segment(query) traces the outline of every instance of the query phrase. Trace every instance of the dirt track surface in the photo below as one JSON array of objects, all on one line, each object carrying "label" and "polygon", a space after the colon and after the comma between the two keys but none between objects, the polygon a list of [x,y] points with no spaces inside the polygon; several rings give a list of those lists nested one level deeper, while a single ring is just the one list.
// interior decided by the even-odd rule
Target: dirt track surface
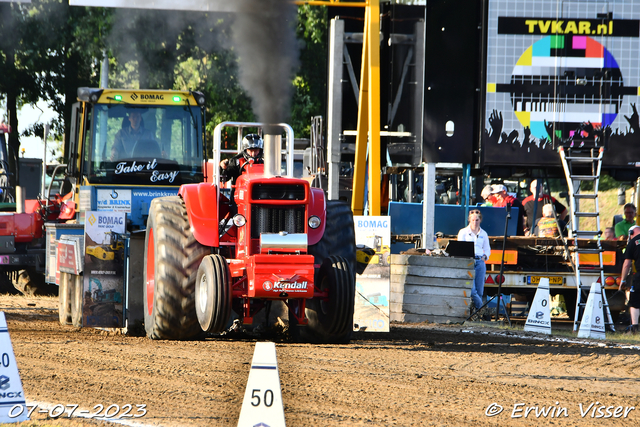
[{"label": "dirt track surface", "polygon": [[[381,425],[416,426],[517,425],[638,425],[640,421],[640,356],[637,349],[564,342],[552,342],[505,335],[502,331],[486,332],[461,326],[395,325],[388,334],[356,333],[350,345],[309,345],[275,341],[287,426]],[[0,310],[5,312],[11,338],[27,400],[67,405],[74,404],[90,410],[96,405],[146,404],[147,415],[134,421],[148,425],[177,426],[237,425],[255,343],[255,339],[207,339],[185,342],[154,341],[88,329],[59,325],[56,298],[4,297],[0,299]],[[50,425],[73,426],[95,425],[100,422],[77,419],[45,420],[44,415],[31,417],[42,424],[21,423],[25,425]],[[636,407],[606,419],[598,418],[596,406],[615,415],[615,407]],[[491,404],[503,406],[502,412],[492,417],[486,415]],[[525,417],[526,407],[551,410],[545,418],[533,410]]]}]

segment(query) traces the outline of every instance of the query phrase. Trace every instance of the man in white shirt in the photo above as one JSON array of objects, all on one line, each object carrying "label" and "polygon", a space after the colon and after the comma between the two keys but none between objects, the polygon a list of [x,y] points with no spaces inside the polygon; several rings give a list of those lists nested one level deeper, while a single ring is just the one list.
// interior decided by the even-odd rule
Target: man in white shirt
[{"label": "man in white shirt", "polygon": [[487,233],[479,227],[482,220],[482,216],[480,211],[476,209],[469,212],[469,225],[459,231],[457,241],[467,241],[474,242],[475,264],[475,275],[474,284],[471,291],[471,297],[476,309],[482,306],[486,268],[485,262],[491,254],[491,250]]}]

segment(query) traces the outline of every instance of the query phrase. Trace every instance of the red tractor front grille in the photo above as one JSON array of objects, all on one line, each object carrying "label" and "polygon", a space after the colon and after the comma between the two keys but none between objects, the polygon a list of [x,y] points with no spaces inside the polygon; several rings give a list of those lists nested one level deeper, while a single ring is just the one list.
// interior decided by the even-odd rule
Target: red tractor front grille
[{"label": "red tractor front grille", "polygon": [[259,183],[252,186],[252,192],[251,196],[253,200],[296,200],[303,201],[306,197],[306,190],[305,186],[301,184],[293,185],[287,185],[265,184]]},{"label": "red tractor front grille", "polygon": [[294,206],[278,207],[253,205],[251,213],[251,238],[256,239],[260,238],[260,233],[277,233],[284,231],[291,233],[305,233],[305,206]]}]

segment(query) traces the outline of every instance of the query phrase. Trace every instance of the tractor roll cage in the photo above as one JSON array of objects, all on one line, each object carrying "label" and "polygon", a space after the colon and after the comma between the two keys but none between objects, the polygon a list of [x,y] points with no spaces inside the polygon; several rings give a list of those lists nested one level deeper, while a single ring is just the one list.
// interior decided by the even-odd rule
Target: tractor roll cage
[{"label": "tractor roll cage", "polygon": [[[214,130],[213,151],[213,182],[216,187],[216,200],[217,206],[220,206],[220,163],[221,153],[229,153],[236,154],[242,151],[243,128],[264,128],[267,124],[259,122],[241,122],[225,121],[217,125]],[[285,123],[282,123],[268,126],[283,128],[286,134],[286,148],[281,150],[281,154],[285,154],[286,158],[286,176],[292,178],[294,171],[294,132],[291,126]],[[238,128],[238,133],[237,150],[222,150],[222,129],[226,127],[234,127]],[[266,153],[267,146],[262,150]]]},{"label": "tractor roll cage", "polygon": [[[226,121],[217,125],[214,130],[213,153],[213,160],[214,165],[220,164],[221,153],[236,154],[241,152],[242,140],[243,137],[242,128],[263,128],[268,124],[257,122],[238,122]],[[281,150],[281,154],[286,154],[286,176],[293,177],[294,161],[294,132],[291,126],[285,123],[268,125],[283,128],[286,134],[286,148]],[[235,127],[239,129],[238,135],[237,150],[222,149],[221,140],[222,129],[226,127]],[[214,183],[217,185],[220,181],[220,172],[219,167],[214,167]]]}]

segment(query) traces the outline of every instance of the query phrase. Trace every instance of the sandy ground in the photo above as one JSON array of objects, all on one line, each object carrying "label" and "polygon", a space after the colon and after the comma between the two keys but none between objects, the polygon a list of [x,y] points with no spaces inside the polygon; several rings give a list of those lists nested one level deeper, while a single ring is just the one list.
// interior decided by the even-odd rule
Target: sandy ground
[{"label": "sandy ground", "polygon": [[[640,357],[638,349],[606,344],[541,340],[537,337],[457,325],[421,325],[394,325],[390,333],[356,333],[350,345],[320,345],[294,344],[275,336],[280,376],[286,421],[288,426],[382,425],[417,426],[516,425],[638,425],[640,421]],[[90,329],[78,329],[58,324],[56,298],[4,297],[0,298],[0,310],[5,312],[12,342],[27,399],[42,404],[80,405],[80,409],[93,410],[94,405],[132,405],[134,415],[137,405],[146,405],[147,415],[134,421],[148,425],[177,426],[237,425],[256,339],[250,337],[212,338],[186,342],[153,341]],[[52,420],[39,413],[22,426],[73,426],[96,425],[97,421],[63,418]]]}]

